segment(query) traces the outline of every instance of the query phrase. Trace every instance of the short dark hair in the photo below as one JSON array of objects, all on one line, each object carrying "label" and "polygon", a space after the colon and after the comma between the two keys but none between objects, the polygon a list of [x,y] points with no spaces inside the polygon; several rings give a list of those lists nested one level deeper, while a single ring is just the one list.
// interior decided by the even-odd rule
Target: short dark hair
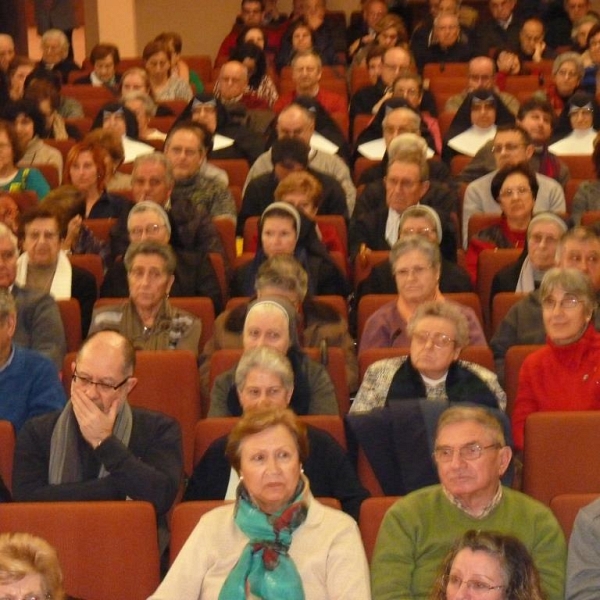
[{"label": "short dark hair", "polygon": [[59,235],[62,240],[63,237],[61,229],[61,221],[56,212],[51,210],[46,206],[40,206],[38,205],[31,208],[21,215],[19,222],[19,228],[18,232],[20,240],[24,240],[26,226],[30,225],[34,220],[41,219],[51,219],[56,222]]},{"label": "short dark hair", "polygon": [[212,150],[213,142],[213,135],[204,124],[194,122],[190,120],[185,120],[174,125],[169,132],[165,141],[164,147],[166,149],[172,138],[175,133],[181,130],[188,130],[193,132],[198,137],[199,145],[201,144],[208,154]]},{"label": "short dark hair", "polygon": [[554,125],[555,119],[555,113],[549,101],[545,98],[534,95],[528,99],[521,105],[517,114],[517,119],[522,120],[531,111],[538,110],[550,115],[552,124]]},{"label": "short dark hair", "polygon": [[533,144],[530,134],[522,127],[518,125],[514,124],[505,124],[497,126],[495,137],[498,133],[509,132],[516,132],[520,134],[522,138],[524,144],[529,145]]},{"label": "short dark hair", "polygon": [[120,62],[120,56],[118,47],[116,45],[108,43],[99,43],[93,47],[90,53],[90,62],[94,65],[96,61],[104,59],[109,56],[112,56],[115,66]]},{"label": "short dark hair", "polygon": [[511,175],[518,173],[524,175],[528,180],[534,200],[536,197],[538,192],[539,186],[535,172],[531,168],[528,163],[520,163],[520,164],[508,166],[499,170],[493,178],[491,184],[491,190],[492,196],[496,202],[499,202],[499,197],[501,188],[507,178]]},{"label": "short dark hair", "polygon": [[308,160],[310,147],[302,141],[296,138],[283,138],[275,141],[272,146],[272,161],[273,165],[288,162],[292,162],[300,164],[305,168],[308,166]]},{"label": "short dark hair", "polygon": [[27,117],[32,120],[34,127],[34,136],[43,136],[45,131],[46,125],[45,118],[41,112],[36,101],[30,98],[24,98],[22,99],[8,103],[5,107],[2,116],[12,123],[14,123],[19,115],[23,114]]}]

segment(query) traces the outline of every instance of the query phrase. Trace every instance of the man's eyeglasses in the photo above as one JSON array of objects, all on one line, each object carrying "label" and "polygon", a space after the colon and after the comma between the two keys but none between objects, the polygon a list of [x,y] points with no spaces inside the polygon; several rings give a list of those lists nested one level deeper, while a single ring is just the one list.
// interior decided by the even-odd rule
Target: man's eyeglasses
[{"label": "man's eyeglasses", "polygon": [[461,460],[470,461],[476,460],[480,458],[485,450],[492,449],[500,449],[500,444],[492,444],[487,446],[483,446],[478,443],[470,443],[472,444],[467,444],[457,449],[449,446],[440,446],[435,448],[433,455],[437,462],[447,463],[452,461],[456,450],[458,450],[458,454]]},{"label": "man's eyeglasses", "polygon": [[420,332],[414,332],[412,336],[413,339],[424,345],[430,340],[433,346],[440,349],[445,348],[455,343],[455,340],[451,338],[447,335],[439,332],[418,331]]},{"label": "man's eyeglasses", "polygon": [[[79,375],[75,369],[72,379],[74,383],[79,385],[85,388],[89,388],[95,386],[98,392],[106,394],[117,391],[119,389],[132,377],[128,375],[124,380],[117,384],[113,384],[102,382],[93,381],[92,379]],[[4,600],[1,597],[0,600]]]},{"label": "man's eyeglasses", "polygon": [[134,227],[129,230],[130,236],[141,237],[144,233],[148,236],[155,235],[166,225],[162,224],[151,224],[144,227]]},{"label": "man's eyeglasses", "polygon": [[513,152],[517,150],[521,146],[527,145],[523,143],[507,143],[505,144],[494,144],[491,149],[493,154],[500,154],[504,151],[509,152]]}]

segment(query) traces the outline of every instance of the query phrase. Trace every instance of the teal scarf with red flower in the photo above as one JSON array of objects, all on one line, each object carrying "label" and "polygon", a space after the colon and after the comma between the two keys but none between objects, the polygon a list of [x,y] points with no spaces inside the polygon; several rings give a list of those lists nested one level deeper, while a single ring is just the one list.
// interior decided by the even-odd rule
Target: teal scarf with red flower
[{"label": "teal scarf with red flower", "polygon": [[304,592],[301,579],[296,567],[288,552],[291,544],[294,531],[305,521],[308,510],[307,496],[309,486],[307,480],[301,478],[294,499],[280,513],[272,515],[265,514],[254,504],[242,482],[238,487],[234,519],[236,524],[249,539],[238,561],[228,576],[219,595],[219,600],[245,600],[250,594],[264,600],[305,600]]}]

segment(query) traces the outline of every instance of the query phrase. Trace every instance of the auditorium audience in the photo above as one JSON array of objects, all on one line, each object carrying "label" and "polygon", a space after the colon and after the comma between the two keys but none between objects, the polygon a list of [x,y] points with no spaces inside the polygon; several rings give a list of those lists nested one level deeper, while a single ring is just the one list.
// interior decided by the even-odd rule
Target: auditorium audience
[{"label": "auditorium audience", "polygon": [[[543,322],[540,290],[536,289],[512,307],[499,325],[490,342],[493,351],[496,364],[496,371],[502,383],[504,377],[504,358],[508,349],[514,345],[543,344],[546,340],[546,334]],[[559,242],[556,255],[556,266],[563,268],[574,268],[583,272],[589,279],[597,295],[600,290],[600,240],[593,229],[584,227],[575,227],[564,234]],[[600,331],[600,311],[594,311],[594,321],[596,329]]]},{"label": "auditorium audience", "polygon": [[[304,347],[339,347],[343,350],[345,358],[345,369],[349,389],[352,393],[358,386],[358,365],[353,340],[349,333],[347,320],[331,307],[308,292],[308,276],[306,271],[292,255],[278,254],[265,261],[258,269],[254,284],[255,297],[260,299],[266,296],[280,296],[286,298],[294,306],[298,313],[299,336]],[[248,304],[243,304],[235,308],[224,310],[215,320],[213,335],[206,343],[199,360],[200,368],[201,391],[205,398],[209,395],[209,377],[210,359],[213,353],[221,349],[242,348],[242,330]]]}]

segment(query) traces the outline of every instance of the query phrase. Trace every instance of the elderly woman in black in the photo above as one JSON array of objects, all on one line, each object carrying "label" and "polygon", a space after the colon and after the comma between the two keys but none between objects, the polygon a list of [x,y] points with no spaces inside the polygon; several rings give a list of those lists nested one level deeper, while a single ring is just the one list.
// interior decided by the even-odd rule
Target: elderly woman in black
[{"label": "elderly woman in black", "polygon": [[297,209],[287,202],[273,202],[264,211],[259,221],[257,253],[251,262],[236,269],[231,285],[231,296],[251,296],[254,291],[254,283],[258,269],[267,259],[280,254],[293,255],[307,271],[309,279],[308,285],[309,293],[316,295],[325,295],[329,294],[346,296],[349,291],[349,285],[344,275],[338,268],[319,239],[315,229],[315,223],[299,213]]},{"label": "elderly woman in black", "polygon": [[495,374],[479,365],[459,360],[460,351],[469,343],[469,330],[467,320],[460,310],[451,303],[436,301],[421,304],[410,321],[408,328],[410,343],[409,355],[377,361],[368,368],[350,412],[364,412],[385,406],[396,401],[421,398],[443,400],[448,403],[467,402],[504,409],[506,404],[506,396],[499,384]]}]

